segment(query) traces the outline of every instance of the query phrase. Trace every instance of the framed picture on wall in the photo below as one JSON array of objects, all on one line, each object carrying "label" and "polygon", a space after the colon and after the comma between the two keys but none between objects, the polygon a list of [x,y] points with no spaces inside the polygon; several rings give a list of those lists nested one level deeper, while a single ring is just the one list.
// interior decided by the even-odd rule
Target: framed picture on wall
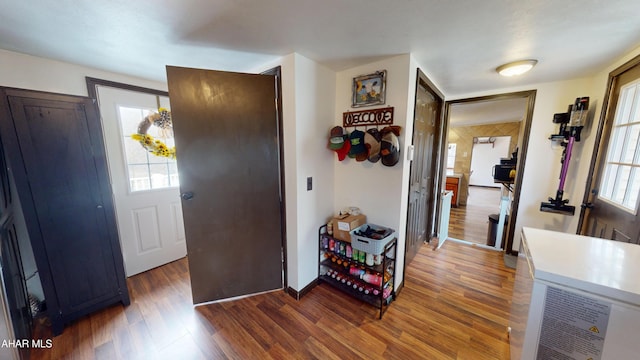
[{"label": "framed picture on wall", "polygon": [[352,107],[359,107],[385,104],[386,70],[382,70],[371,74],[358,76],[353,79],[353,86]]}]

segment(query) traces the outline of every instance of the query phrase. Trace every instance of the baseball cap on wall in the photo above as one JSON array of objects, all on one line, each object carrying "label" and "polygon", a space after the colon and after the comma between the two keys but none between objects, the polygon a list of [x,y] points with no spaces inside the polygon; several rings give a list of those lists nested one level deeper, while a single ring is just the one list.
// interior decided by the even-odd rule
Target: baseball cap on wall
[{"label": "baseball cap on wall", "polygon": [[365,133],[359,130],[354,130],[349,137],[351,148],[348,155],[352,158],[356,158],[357,161],[362,161],[366,160],[368,156],[368,152],[364,141],[364,137]]},{"label": "baseball cap on wall", "polygon": [[337,150],[343,148],[344,142],[348,139],[348,135],[345,129],[339,126],[336,126],[331,129],[328,143],[328,147],[333,150]]},{"label": "baseball cap on wall", "polygon": [[368,160],[374,163],[380,160],[380,154],[381,140],[382,136],[379,131],[375,128],[371,128],[366,131],[364,139],[366,148],[368,149]]},{"label": "baseball cap on wall", "polygon": [[344,141],[343,146],[342,148],[334,150],[338,156],[338,160],[341,161],[343,161],[346,157],[350,150],[351,146],[351,145],[350,141]]},{"label": "baseball cap on wall", "polygon": [[399,160],[399,150],[400,152],[399,144],[399,140],[392,130],[383,135],[381,143],[381,147],[380,151],[382,164],[386,166],[393,166],[397,164]]}]

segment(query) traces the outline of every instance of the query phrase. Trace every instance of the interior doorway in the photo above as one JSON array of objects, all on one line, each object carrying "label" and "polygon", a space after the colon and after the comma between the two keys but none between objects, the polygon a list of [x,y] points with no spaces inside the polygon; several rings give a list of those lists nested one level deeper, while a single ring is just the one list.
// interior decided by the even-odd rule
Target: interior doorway
[{"label": "interior doorway", "polygon": [[420,69],[417,69],[416,96],[414,112],[414,127],[412,141],[415,157],[411,163],[410,174],[410,187],[407,214],[407,233],[405,261],[405,266],[410,263],[425,241],[429,241],[433,235],[435,206],[438,197],[436,193],[438,158],[440,152],[443,135],[443,130],[441,117],[443,100],[443,96],[435,86]]},{"label": "interior doorway", "polygon": [[[497,249],[503,248],[510,254],[513,240],[514,226],[519,202],[521,180],[525,161],[536,90],[526,91],[447,101],[445,107],[445,119],[447,126],[447,149],[456,148],[455,159],[447,159],[448,166],[446,177],[447,189],[452,189],[454,193],[449,223],[449,239],[487,246]],[[503,160],[513,162],[513,172],[507,171],[506,179],[475,187],[470,185],[474,144],[485,142],[485,146],[492,146],[491,140],[504,136],[511,136],[508,156]],[[491,215],[501,215],[500,224],[504,224],[499,234],[505,233],[504,242],[498,241],[491,245]],[[484,189],[488,184],[496,187],[493,192],[490,188]],[[489,170],[493,176],[493,166],[501,164],[497,161]]]},{"label": "interior doorway", "polygon": [[[178,187],[178,178],[176,158],[153,155],[132,138],[132,134],[139,133],[141,124],[146,124],[148,117],[162,108],[170,110],[168,93],[148,89],[133,89],[127,85],[106,84],[98,79],[87,79],[88,85],[94,90],[99,106],[109,169],[112,194],[114,199],[119,234],[127,277],[143,272],[187,256],[182,212]],[[169,146],[173,146],[173,137],[170,125],[165,129],[155,126],[149,126],[145,133],[164,142]]]},{"label": "interior doorway", "polygon": [[[449,128],[450,142],[468,142],[469,139],[465,139],[465,131],[469,131],[469,126],[473,126],[471,133],[490,134],[504,134],[497,136],[473,136],[472,143],[468,181],[460,184],[466,186],[462,201],[458,200],[458,205],[451,208],[451,216],[449,234],[452,238],[466,241],[476,244],[495,244],[495,238],[492,234],[496,231],[491,229],[492,221],[499,219],[503,196],[509,197],[509,192],[503,191],[503,182],[496,182],[494,178],[496,166],[506,159],[512,158],[517,146],[517,141],[521,125],[520,121],[474,125],[465,125],[461,127]],[[462,173],[467,169],[467,162],[462,160],[452,170]],[[524,105],[520,115],[517,109],[518,103],[514,103],[513,117],[524,116]],[[511,110],[504,107],[504,113],[505,119],[511,118]],[[463,149],[468,148],[468,144],[461,144]],[[502,223],[506,223],[506,215]],[[502,240],[500,246],[504,248]]]}]

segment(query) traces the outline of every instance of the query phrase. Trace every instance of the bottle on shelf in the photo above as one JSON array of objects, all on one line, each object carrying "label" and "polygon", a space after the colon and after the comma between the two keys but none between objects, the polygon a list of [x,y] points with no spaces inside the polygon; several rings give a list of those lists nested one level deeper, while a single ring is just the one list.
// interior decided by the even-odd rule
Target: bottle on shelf
[{"label": "bottle on shelf", "polygon": [[352,275],[356,276],[360,278],[365,272],[365,271],[355,266],[351,266],[350,269],[349,273]]},{"label": "bottle on shelf", "polygon": [[366,253],[365,257],[365,261],[366,265],[371,266],[375,265],[374,264],[374,255],[371,253]]},{"label": "bottle on shelf", "polygon": [[386,283],[391,279],[392,275],[387,271],[385,271],[384,276],[384,283]]},{"label": "bottle on shelf", "polygon": [[391,286],[385,287],[383,290],[383,299],[387,299],[390,295],[393,287],[391,284]]},{"label": "bottle on shelf", "polygon": [[366,282],[373,285],[378,286],[378,287],[382,285],[382,278],[381,276],[377,274],[365,273],[360,276],[361,279]]}]

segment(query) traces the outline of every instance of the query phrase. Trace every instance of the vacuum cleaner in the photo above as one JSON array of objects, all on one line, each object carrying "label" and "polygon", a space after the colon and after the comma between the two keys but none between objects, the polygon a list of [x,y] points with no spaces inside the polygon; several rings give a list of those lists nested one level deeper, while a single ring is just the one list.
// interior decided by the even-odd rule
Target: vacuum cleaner
[{"label": "vacuum cleaner", "polygon": [[574,104],[569,105],[568,111],[565,113],[554,114],[553,121],[555,123],[560,124],[558,133],[550,136],[551,141],[559,141],[564,148],[561,160],[561,168],[559,185],[556,194],[555,198],[549,197],[547,202],[541,202],[540,211],[573,216],[575,212],[575,206],[568,205],[569,199],[563,199],[565,182],[568,170],[574,143],[580,141],[580,134],[585,124],[589,102],[589,97],[580,97],[576,99]]}]

